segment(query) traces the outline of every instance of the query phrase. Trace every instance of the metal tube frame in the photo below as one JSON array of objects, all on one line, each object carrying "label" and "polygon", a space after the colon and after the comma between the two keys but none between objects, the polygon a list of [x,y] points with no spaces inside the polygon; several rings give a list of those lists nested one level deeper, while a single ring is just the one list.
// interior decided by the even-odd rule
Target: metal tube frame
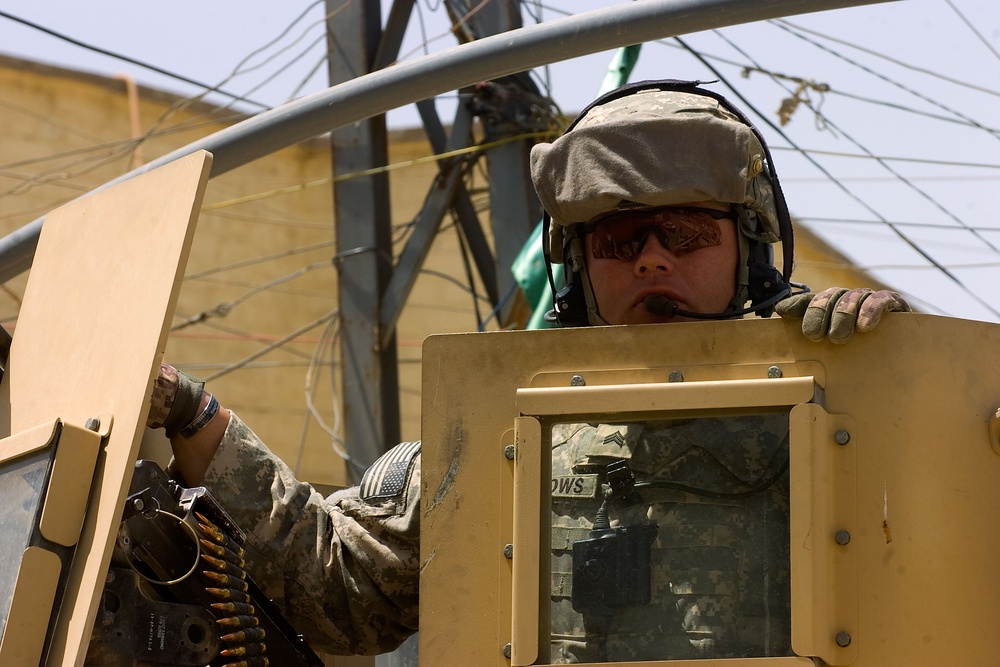
[{"label": "metal tube frame", "polygon": [[[219,175],[291,145],[355,121],[484,80],[488,80],[584,55],[687,33],[815,11],[882,3],[888,0],[647,0],[587,12],[484,38],[360,77],[260,114],[172,152],[103,185],[101,190],[201,149],[214,154],[212,176]],[[4,282],[29,268],[44,217],[39,218],[0,240],[0,282]]]}]

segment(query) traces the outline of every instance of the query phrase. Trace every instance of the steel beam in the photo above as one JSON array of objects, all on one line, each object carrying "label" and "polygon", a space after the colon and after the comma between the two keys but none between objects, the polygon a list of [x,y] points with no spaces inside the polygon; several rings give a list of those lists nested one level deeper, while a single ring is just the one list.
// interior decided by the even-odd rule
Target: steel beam
[{"label": "steel beam", "polygon": [[[379,316],[386,288],[392,276],[391,214],[387,173],[381,173],[342,181],[335,177],[386,165],[387,157],[385,115],[377,115],[331,132],[334,192],[340,325],[339,341],[345,442],[350,459],[350,475],[357,484],[365,469],[400,438],[396,340],[393,329],[381,335]],[[331,86],[368,74],[382,37],[379,0],[326,0],[329,53],[328,63]]]},{"label": "steel beam", "polygon": [[394,63],[398,57],[399,51],[412,10],[415,0],[394,0],[376,52],[371,67],[372,71],[380,70]]},{"label": "steel beam", "polygon": [[[463,161],[457,158],[439,161],[439,175],[435,180],[415,221],[414,228],[397,262],[383,300],[380,315],[380,327],[383,345],[394,335],[395,326],[446,213],[452,205],[463,174]],[[446,150],[454,150],[468,146],[471,139],[471,116],[466,108],[460,106],[453,126],[451,138],[446,146]]]},{"label": "steel beam", "polygon": [[[471,254],[489,301],[495,306],[500,298],[496,281],[495,260],[470,196],[463,183],[458,182],[452,202],[452,206]],[[416,104],[432,149],[436,154],[447,151],[447,139],[432,98]],[[468,114],[468,109],[458,112]]]},{"label": "steel beam", "polygon": [[[529,173],[529,154],[533,141],[519,141],[495,146],[485,151],[489,175],[490,217],[495,249],[495,279],[500,291],[505,292],[514,281],[511,267],[541,216],[541,206],[534,192]],[[521,28],[522,20],[519,3],[512,0],[481,5],[473,0],[445,0],[451,16],[469,18],[462,23],[464,32],[459,34],[460,38],[475,40]],[[491,109],[497,116],[483,122],[488,142],[528,131],[510,117],[522,111],[518,104],[511,104],[507,103],[498,109]],[[537,97],[537,89],[528,76],[509,77],[503,85],[516,87]],[[506,318],[502,311],[499,321],[504,322]],[[525,95],[516,95],[515,99],[526,99]]]}]

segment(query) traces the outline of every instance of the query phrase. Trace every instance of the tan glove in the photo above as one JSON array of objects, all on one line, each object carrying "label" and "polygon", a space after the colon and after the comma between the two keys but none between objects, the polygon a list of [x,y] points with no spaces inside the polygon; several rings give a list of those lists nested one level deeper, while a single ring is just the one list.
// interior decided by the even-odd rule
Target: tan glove
[{"label": "tan glove", "polygon": [[811,341],[821,341],[828,337],[832,343],[846,343],[852,336],[855,330],[865,332],[873,330],[886,312],[911,312],[911,308],[897,292],[886,290],[875,291],[867,288],[851,289],[833,287],[816,294],[809,293],[794,295],[781,301],[775,307],[775,311],[781,318],[802,318],[802,332]]},{"label": "tan glove", "polygon": [[165,363],[160,368],[158,376],[154,382],[150,411],[147,420],[147,428],[165,428],[168,437],[172,438],[197,417],[204,387],[204,381],[180,371]]}]

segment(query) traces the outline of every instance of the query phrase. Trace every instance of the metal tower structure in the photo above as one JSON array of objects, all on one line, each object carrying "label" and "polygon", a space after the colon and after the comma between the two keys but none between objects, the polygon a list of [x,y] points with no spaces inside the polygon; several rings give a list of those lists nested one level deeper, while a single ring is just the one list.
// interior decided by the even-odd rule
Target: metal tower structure
[{"label": "metal tower structure", "polygon": [[[441,161],[439,177],[431,184],[411,237],[398,257],[393,256],[388,178],[384,172],[349,180],[338,179],[344,175],[387,165],[386,122],[383,114],[335,130],[331,136],[341,333],[340,350],[345,411],[344,436],[352,462],[352,475],[359,476],[366,466],[400,439],[395,324],[441,222],[449,213],[457,219],[492,308],[500,306],[501,293],[514,283],[510,267],[541,214],[528,175],[529,140],[505,142],[482,151],[488,175],[493,248],[461,179],[469,167],[468,162],[454,159]],[[542,128],[547,122],[540,110],[549,108],[529,77],[523,74],[478,83],[462,90],[463,100],[450,124],[440,119],[432,98],[417,102],[426,134],[436,154],[473,145],[472,118],[479,117],[486,144]],[[379,0],[327,0],[329,77],[332,86],[390,66],[396,60],[415,0],[395,0],[383,27]],[[445,8],[457,27],[453,32],[460,43],[522,27],[520,4],[514,0],[499,0],[477,7],[468,0],[445,0]]]}]

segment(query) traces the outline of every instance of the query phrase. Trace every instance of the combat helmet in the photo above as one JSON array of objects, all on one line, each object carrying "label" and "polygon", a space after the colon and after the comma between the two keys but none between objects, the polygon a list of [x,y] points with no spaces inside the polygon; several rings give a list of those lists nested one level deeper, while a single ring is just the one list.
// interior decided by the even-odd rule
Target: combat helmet
[{"label": "combat helmet", "polygon": [[[794,230],[766,142],[746,116],[721,95],[702,87],[699,81],[657,80],[626,85],[603,95],[586,108],[558,140],[536,145],[531,151],[531,175],[544,210],[547,230],[542,236],[551,277],[551,264],[566,264],[566,286],[554,294],[554,318],[563,326],[603,324],[586,271],[581,234],[584,223],[610,211],[650,208],[707,200],[733,204],[739,240],[739,258],[733,298],[723,313],[698,314],[676,311],[700,319],[732,319],[752,312],[769,317],[775,303],[790,293]],[[783,260],[781,272],[774,265],[772,244],[782,241]]]}]

